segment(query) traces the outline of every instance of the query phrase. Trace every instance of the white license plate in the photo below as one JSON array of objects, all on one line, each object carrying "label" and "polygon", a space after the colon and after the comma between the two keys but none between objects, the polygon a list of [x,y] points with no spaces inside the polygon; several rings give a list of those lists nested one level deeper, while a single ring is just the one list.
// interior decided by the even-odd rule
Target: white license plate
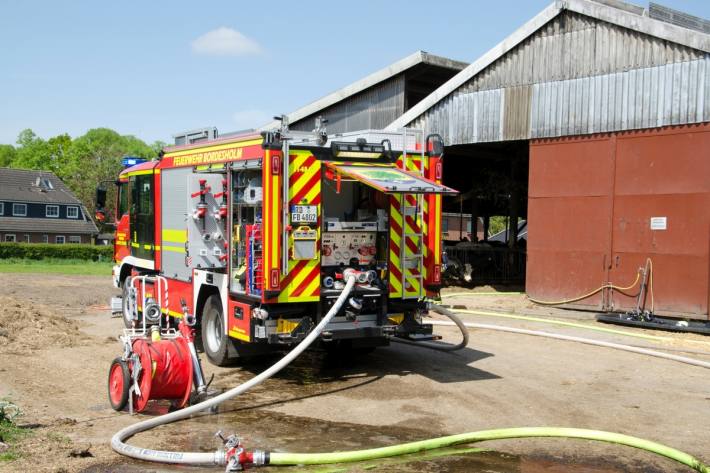
[{"label": "white license plate", "polygon": [[317,206],[313,205],[292,205],[291,208],[291,223],[317,223]]}]

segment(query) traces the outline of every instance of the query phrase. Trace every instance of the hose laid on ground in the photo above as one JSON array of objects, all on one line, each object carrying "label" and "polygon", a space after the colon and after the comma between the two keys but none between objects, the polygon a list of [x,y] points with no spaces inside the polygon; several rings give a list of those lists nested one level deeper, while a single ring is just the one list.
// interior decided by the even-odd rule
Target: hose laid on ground
[{"label": "hose laid on ground", "polygon": [[124,443],[127,438],[158,426],[178,421],[227,401],[260,384],[280,371],[302,353],[319,336],[326,326],[339,310],[350,293],[355,283],[355,277],[351,276],[347,278],[345,287],[329,311],[318,324],[298,345],[275,364],[260,374],[230,390],[215,397],[192,406],[167,414],[136,423],[121,430],[112,436],[111,447],[120,454],[140,460],[176,464],[209,465],[224,465],[226,460],[224,450],[219,450],[213,453],[162,451],[137,447]]},{"label": "hose laid on ground", "polygon": [[590,297],[607,288],[623,292],[632,289],[640,281],[640,271],[637,272],[635,281],[630,286],[622,287],[616,286],[611,283],[604,284],[598,288],[588,293],[577,297],[556,301],[545,301],[532,298],[528,296],[528,299],[532,302],[541,305],[561,305],[576,302]]},{"label": "hose laid on ground", "polygon": [[433,350],[449,352],[459,350],[467,346],[469,341],[469,332],[463,321],[453,312],[445,308],[435,304],[431,304],[431,310],[447,317],[461,330],[462,340],[459,344],[454,345],[434,342],[418,342],[400,338],[392,338],[391,340],[395,342],[428,348]]},{"label": "hose laid on ground", "polygon": [[[548,332],[523,329],[494,325],[464,322],[464,325],[469,328],[473,328],[498,331],[557,339],[604,347],[661,358],[710,369],[710,362],[708,362],[686,357],[665,353],[658,351],[621,344],[573,336],[557,334]],[[453,326],[453,323],[444,321],[432,321],[432,325]]]},{"label": "hose laid on ground", "polygon": [[[668,458],[690,467],[701,473],[710,473],[710,468],[688,454],[664,445],[646,440],[621,434],[593,430],[547,427],[530,427],[526,428],[499,429],[461,434],[373,449],[345,452],[305,454],[272,452],[263,455],[266,464],[279,465],[323,464],[359,461],[413,453],[466,443],[488,440],[535,437],[563,437],[602,441],[639,448]],[[345,301],[356,280],[348,276],[346,286],[327,314],[307,337],[277,363],[250,380],[216,397],[190,407],[129,426],[116,433],[111,440],[112,448],[119,453],[140,460],[177,464],[208,465],[224,465],[226,461],[225,453],[222,449],[211,453],[161,451],[137,447],[124,443],[127,438],[155,427],[180,420],[215,406],[244,392],[268,379],[286,366],[305,350],[320,334]],[[644,349],[586,339],[506,327],[489,326],[482,324],[463,323],[454,313],[435,305],[445,315],[450,317],[454,322],[433,322],[438,325],[458,326],[465,333],[464,338],[468,342],[468,331],[465,327],[481,328],[544,336],[614,348],[675,360],[710,368],[710,363]]]},{"label": "hose laid on ground", "polygon": [[[528,299],[532,302],[541,305],[561,305],[579,301],[588,298],[605,289],[610,289],[622,292],[627,291],[636,286],[640,279],[641,272],[644,268],[640,268],[637,272],[635,281],[631,285],[623,287],[616,286],[611,283],[607,283],[588,293],[574,298],[556,301],[545,301],[532,298],[528,296]],[[651,258],[646,258],[646,264],[648,268],[649,284],[648,290],[649,290],[651,298],[651,313],[653,313],[655,304],[653,286],[653,263]]]},{"label": "hose laid on ground", "polygon": [[684,452],[662,444],[639,438],[611,432],[559,427],[523,427],[480,431],[454,435],[390,446],[365,450],[325,453],[290,453],[270,452],[269,457],[269,465],[306,465],[354,462],[416,453],[428,450],[482,441],[523,438],[572,438],[598,441],[628,446],[646,451],[668,458],[702,473],[710,473],[710,468],[694,457]]},{"label": "hose laid on ground", "polygon": [[457,309],[458,313],[466,314],[504,318],[544,323],[555,325],[563,326],[586,329],[595,331],[656,341],[669,341],[674,339],[671,337],[652,335],[637,333],[621,330],[613,329],[586,324],[565,321],[556,319],[550,319],[538,317],[504,313],[462,309]]},{"label": "hose laid on ground", "polygon": [[[474,315],[495,317],[512,319],[543,323],[578,328],[619,335],[661,342],[670,342],[678,339],[672,337],[637,333],[621,330],[574,322],[564,321],[562,320],[506,313],[464,309],[456,309],[458,313]],[[710,344],[710,341],[704,340],[686,339],[685,342],[695,344],[706,345]],[[468,295],[463,293],[454,294],[455,295]]]},{"label": "hose laid on ground", "polygon": [[[468,443],[490,440],[543,437],[571,438],[600,441],[633,447],[668,458],[702,473],[710,473],[710,468],[695,457],[676,449],[651,441],[622,434],[594,430],[554,427],[524,427],[481,431],[455,435],[385,447],[363,450],[326,453],[293,453],[271,452],[266,455],[269,465],[308,465],[355,462],[416,453],[428,450]],[[710,368],[710,363],[651,350],[608,342],[536,331],[482,324],[462,323],[464,327],[487,329],[553,338],[618,349],[657,357],[703,367]],[[433,321],[433,325],[460,326],[458,323]],[[452,320],[461,320],[452,312],[445,309],[444,315],[453,315]]]}]

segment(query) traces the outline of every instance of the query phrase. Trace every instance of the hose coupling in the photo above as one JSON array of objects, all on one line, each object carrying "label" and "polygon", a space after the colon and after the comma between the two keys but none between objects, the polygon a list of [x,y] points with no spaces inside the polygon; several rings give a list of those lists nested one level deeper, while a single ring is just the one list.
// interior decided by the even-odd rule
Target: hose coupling
[{"label": "hose coupling", "polygon": [[[244,450],[240,438],[235,434],[224,437],[221,430],[215,434],[215,437],[219,437],[223,443],[225,448],[224,455],[225,473],[243,471],[246,467],[254,464],[253,454]],[[263,462],[264,455],[262,455],[262,459],[259,460]]]},{"label": "hose coupling", "polygon": [[253,466],[263,466],[269,464],[269,453],[265,451],[261,450],[254,450],[252,453],[252,461]]}]

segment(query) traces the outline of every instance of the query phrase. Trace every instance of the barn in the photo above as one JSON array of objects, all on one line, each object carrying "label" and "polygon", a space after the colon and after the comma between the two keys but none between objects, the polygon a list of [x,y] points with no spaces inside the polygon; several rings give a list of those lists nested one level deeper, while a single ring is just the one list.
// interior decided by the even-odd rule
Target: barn
[{"label": "barn", "polygon": [[[473,225],[474,241],[448,248],[449,253],[463,258],[473,255],[473,279],[480,284],[520,280],[531,297],[544,300],[570,300],[605,285],[636,286],[628,291],[604,290],[570,305],[599,310],[625,310],[637,306],[639,268],[648,286],[644,307],[658,314],[708,320],[710,293],[710,27],[709,21],[652,3],[646,8],[616,0],[557,0],[470,65],[419,52],[288,115],[294,129],[312,129],[316,116],[327,118],[329,133],[381,127],[396,131],[405,127],[442,135],[446,144],[444,182],[463,192],[444,203],[445,211],[466,215]],[[478,241],[479,225],[487,226],[494,215],[506,217],[508,242]],[[527,239],[517,238],[520,221],[526,220]]]},{"label": "barn", "polygon": [[[531,297],[547,300],[569,300],[608,283],[621,287],[632,285],[641,266],[646,269],[649,292],[645,306],[657,314],[707,319],[710,288],[710,22],[651,3],[647,9],[617,1],[568,0],[555,2],[388,126],[391,130],[408,127],[442,135],[447,144],[445,184],[469,191],[467,207],[474,216],[490,213],[496,197],[508,198],[508,214],[513,222],[525,217],[528,224],[525,287]],[[623,291],[606,290],[574,303],[582,307],[611,310],[634,308],[638,286],[625,295]]]}]

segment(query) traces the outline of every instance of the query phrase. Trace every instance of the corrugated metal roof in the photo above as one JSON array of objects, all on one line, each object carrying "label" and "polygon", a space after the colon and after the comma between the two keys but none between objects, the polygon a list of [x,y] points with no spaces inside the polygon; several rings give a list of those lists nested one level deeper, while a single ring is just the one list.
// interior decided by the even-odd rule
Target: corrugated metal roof
[{"label": "corrugated metal roof", "polygon": [[328,120],[327,129],[329,134],[342,133],[354,130],[375,129],[382,129],[398,117],[404,112],[405,96],[405,76],[400,74],[373,86],[357,94],[319,111],[297,122],[290,125],[290,129],[305,131],[313,130],[315,116],[321,115]]},{"label": "corrugated metal roof", "polygon": [[83,220],[56,219],[38,218],[14,217],[0,217],[0,231],[6,232],[10,231],[39,233],[37,232],[54,233],[79,234],[98,234],[98,229],[91,219]]},{"label": "corrugated metal roof", "polygon": [[[77,204],[81,205],[81,203],[55,174],[49,171],[31,170],[7,168],[0,168],[0,200],[10,201],[69,204]],[[45,185],[37,185],[39,178],[41,184],[43,179],[49,181],[51,189]]]},{"label": "corrugated metal roof", "polygon": [[[558,136],[580,130],[605,130],[634,128],[640,123],[657,124],[693,123],[700,117],[707,120],[705,102],[710,101],[710,94],[706,93],[708,77],[705,62],[710,50],[710,35],[639,15],[632,9],[624,9],[587,0],[567,0],[553,3],[521,28],[388,126],[391,131],[406,126],[443,134],[446,142],[454,144],[548,136]],[[685,87],[698,87],[693,91],[680,88],[661,80],[669,75]],[[646,104],[643,97],[655,97],[657,102]],[[614,89],[603,89],[612,80]],[[668,114],[666,98],[672,102]],[[643,90],[635,95],[628,91],[632,91]],[[688,66],[674,66],[677,62]]]},{"label": "corrugated metal roof", "polygon": [[706,33],[710,33],[710,21],[676,10],[651,2],[650,1],[648,13],[650,17],[678,25],[683,27],[697,30]]},{"label": "corrugated metal roof", "polygon": [[[384,68],[307,105],[287,115],[289,123],[293,124],[308,117],[313,116],[326,109],[337,104],[342,101],[381,84],[418,65],[423,64],[456,70],[463,70],[468,64],[428,53],[424,51],[418,51]],[[391,86],[397,87],[396,84],[386,84],[375,93],[383,93],[391,95]],[[279,127],[279,122],[273,121],[259,128],[262,130],[267,130]],[[338,119],[329,118],[328,131],[337,123]],[[307,123],[308,130],[313,129],[313,123]],[[382,128],[390,122],[380,124],[378,128]],[[399,109],[397,116],[401,114],[404,109]],[[367,125],[357,129],[371,128]]]}]

